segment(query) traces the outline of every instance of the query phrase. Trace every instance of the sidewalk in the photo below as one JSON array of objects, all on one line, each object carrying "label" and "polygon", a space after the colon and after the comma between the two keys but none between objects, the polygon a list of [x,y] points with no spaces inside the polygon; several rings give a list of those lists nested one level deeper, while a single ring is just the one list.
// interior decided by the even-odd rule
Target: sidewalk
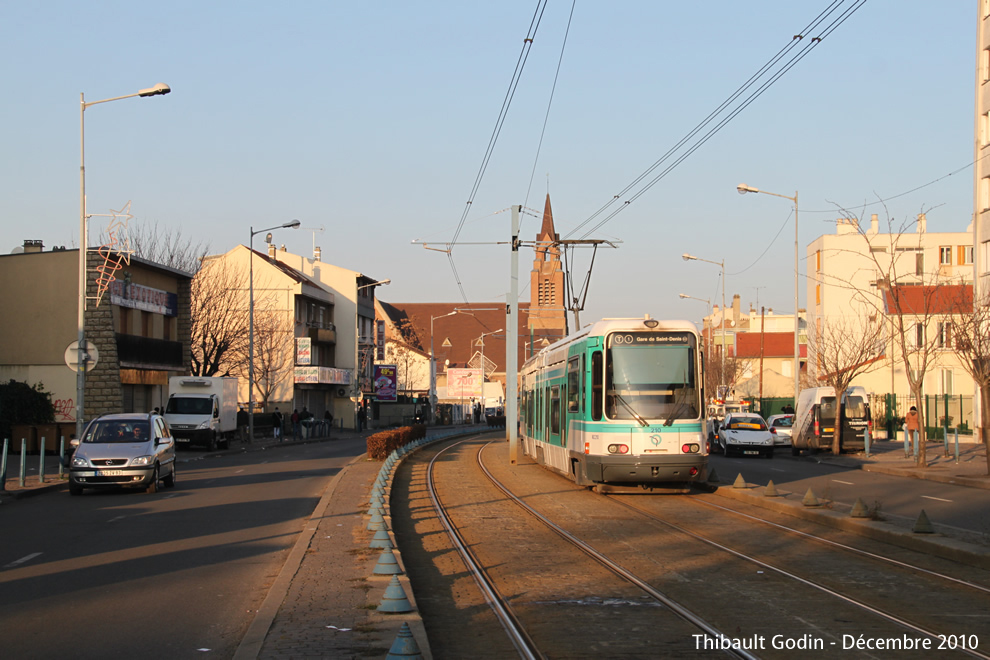
[{"label": "sidewalk", "polygon": [[918,467],[913,455],[913,447],[909,449],[909,454],[905,456],[904,443],[884,440],[872,443],[869,458],[864,452],[834,456],[830,453],[811,454],[811,458],[822,463],[838,465],[873,472],[977,488],[990,489],[990,479],[988,475],[985,446],[976,442],[958,442],[959,456],[957,463],[955,454],[956,448],[951,436],[947,448],[941,441],[926,443],[926,455],[928,467]]}]

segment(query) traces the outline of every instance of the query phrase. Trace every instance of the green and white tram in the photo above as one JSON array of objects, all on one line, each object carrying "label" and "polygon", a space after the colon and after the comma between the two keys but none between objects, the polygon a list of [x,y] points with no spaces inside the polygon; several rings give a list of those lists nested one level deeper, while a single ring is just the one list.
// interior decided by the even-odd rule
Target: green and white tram
[{"label": "green and white tram", "polygon": [[586,327],[549,346],[525,362],[521,370],[520,433],[525,453],[542,465],[585,486],[686,487],[707,480],[708,450],[704,434],[703,377],[701,342],[695,325],[687,321],[663,321],[647,317],[638,319],[605,319]]}]

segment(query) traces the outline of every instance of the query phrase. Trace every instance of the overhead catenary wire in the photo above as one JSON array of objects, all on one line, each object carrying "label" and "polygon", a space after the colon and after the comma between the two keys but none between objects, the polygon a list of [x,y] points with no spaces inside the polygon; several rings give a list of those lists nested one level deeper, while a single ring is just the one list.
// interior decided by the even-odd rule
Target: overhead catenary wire
[{"label": "overhead catenary wire", "polygon": [[[863,5],[867,0],[856,0],[823,28],[819,35],[806,40],[805,35],[818,29],[830,17],[838,11],[847,0],[834,0],[818,16],[744,83],[717,108],[652,165],[593,214],[570,232],[568,236],[577,233],[606,211],[649,176],[707,127],[718,119],[716,124],[664,169],[603,219],[582,235],[586,237],[597,231],[651,188],[710,139],[776,82]],[[768,75],[770,77],[737,103],[737,99]],[[798,52],[790,54],[796,47]],[[789,54],[790,58],[783,61]]]}]

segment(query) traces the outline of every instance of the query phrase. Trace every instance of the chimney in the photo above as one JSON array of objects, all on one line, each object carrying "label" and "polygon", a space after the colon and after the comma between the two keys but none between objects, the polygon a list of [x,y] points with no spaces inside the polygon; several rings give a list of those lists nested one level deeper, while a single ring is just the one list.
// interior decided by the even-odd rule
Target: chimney
[{"label": "chimney", "polygon": [[23,249],[24,253],[39,253],[43,251],[43,240],[25,240],[23,244]]},{"label": "chimney", "polygon": [[917,220],[917,233],[921,234],[926,232],[926,214],[920,213]]},{"label": "chimney", "polygon": [[314,249],[314,261],[318,261],[317,262],[321,261],[321,247],[317,245]]},{"label": "chimney", "polygon": [[848,218],[838,218],[836,221],[836,235],[845,235],[857,233],[858,227],[858,223],[856,219]]},{"label": "chimney", "polygon": [[733,296],[732,309],[732,321],[737,324],[740,317],[741,298],[740,294],[736,294]]},{"label": "chimney", "polygon": [[268,254],[269,258],[274,259],[276,254],[276,247],[274,244],[270,243],[268,245]]},{"label": "chimney", "polygon": [[879,233],[879,227],[878,218],[877,214],[871,214],[871,223],[870,234],[874,235]]}]

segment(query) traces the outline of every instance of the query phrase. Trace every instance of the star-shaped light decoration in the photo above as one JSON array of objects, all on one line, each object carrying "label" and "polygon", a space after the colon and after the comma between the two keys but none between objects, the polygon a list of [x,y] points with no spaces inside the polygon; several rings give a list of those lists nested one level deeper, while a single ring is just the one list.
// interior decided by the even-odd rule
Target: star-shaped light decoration
[{"label": "star-shaped light decoration", "polygon": [[133,217],[130,211],[131,202],[129,201],[119,210],[111,210],[111,221],[107,227],[108,243],[101,245],[97,251],[104,261],[95,269],[98,274],[96,278],[97,294],[95,298],[97,307],[101,302],[103,296],[115,278],[114,273],[122,268],[125,264],[129,266],[131,255],[135,252],[131,248],[127,230],[129,220]]}]

